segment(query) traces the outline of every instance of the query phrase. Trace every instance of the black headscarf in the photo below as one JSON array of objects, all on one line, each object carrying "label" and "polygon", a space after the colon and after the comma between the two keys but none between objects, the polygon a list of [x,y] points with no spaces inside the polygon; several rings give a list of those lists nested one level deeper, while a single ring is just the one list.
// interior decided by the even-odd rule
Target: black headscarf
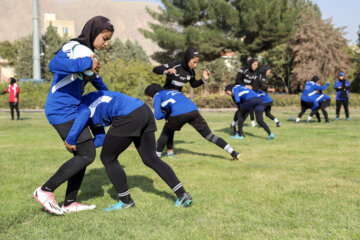
[{"label": "black headscarf", "polygon": [[146,88],[144,92],[146,96],[149,96],[153,98],[156,93],[162,90],[164,90],[164,88],[162,88],[159,84],[153,83],[146,87]]},{"label": "black headscarf", "polygon": [[96,16],[87,21],[87,22],[83,28],[81,34],[76,38],[71,39],[71,41],[77,41],[82,44],[88,47],[94,52],[94,48],[93,44],[95,39],[102,31],[107,30],[114,32],[114,28],[112,24],[108,18],[101,16]]},{"label": "black headscarf", "polygon": [[315,75],[315,76],[312,77],[311,81],[316,82],[321,79],[319,77]]},{"label": "black headscarf", "polygon": [[252,68],[252,64],[257,61],[259,60],[255,58],[250,58],[252,59],[249,59],[246,65],[246,67],[249,71],[254,72],[254,70]]},{"label": "black headscarf", "polygon": [[189,47],[185,52],[184,57],[182,61],[182,66],[186,68],[188,68],[188,64],[191,59],[195,57],[199,57],[199,54],[197,50],[191,47]]},{"label": "black headscarf", "polygon": [[265,65],[261,67],[259,71],[262,75],[263,74],[266,78],[266,72],[271,69],[271,67],[266,65]]},{"label": "black headscarf", "polygon": [[11,77],[10,79],[10,83],[11,85],[15,83],[16,83],[16,79]]},{"label": "black headscarf", "polygon": [[225,91],[232,91],[232,90],[235,86],[235,84],[230,84],[225,87]]}]

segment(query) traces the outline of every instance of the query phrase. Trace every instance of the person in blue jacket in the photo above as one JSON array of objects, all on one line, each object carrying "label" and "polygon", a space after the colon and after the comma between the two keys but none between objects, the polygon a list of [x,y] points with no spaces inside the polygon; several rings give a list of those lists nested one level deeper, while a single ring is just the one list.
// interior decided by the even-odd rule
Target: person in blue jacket
[{"label": "person in blue jacket", "polygon": [[[323,94],[320,90],[320,92],[315,94],[314,96],[319,105],[318,108],[318,109],[322,111],[323,114],[325,119],[325,123],[329,123],[328,112],[327,114],[326,107],[330,106],[331,100],[330,96]],[[321,122],[321,120],[319,112],[317,111],[316,115],[318,122]]]},{"label": "person in blue jacket", "polygon": [[145,90],[145,94],[149,99],[153,101],[154,111],[155,118],[158,120],[165,119],[167,120],[165,124],[162,132],[158,140],[156,154],[161,158],[162,151],[166,144],[170,133],[173,131],[180,131],[183,126],[188,123],[199,132],[202,137],[215,144],[229,153],[233,159],[237,159],[239,154],[227,143],[220,137],[213,134],[206,122],[199,112],[197,106],[180,92],[175,90],[168,90],[163,88],[158,84],[152,83]]},{"label": "person in blue jacket", "polygon": [[[149,107],[140,100],[121,93],[110,91],[96,91],[83,96],[81,102],[75,121],[65,141],[66,146],[69,151],[73,152],[77,150],[76,142],[79,136],[86,125],[89,125],[94,135],[94,141],[95,147],[103,146],[100,157],[108,176],[119,196],[119,201],[105,210],[106,211],[116,210],[136,206],[130,195],[125,173],[118,160],[119,155],[129,147],[133,142],[144,164],[155,171],[168,185],[174,192],[178,198],[177,199],[175,205],[181,207],[186,207],[192,204],[192,197],[187,193],[175,174],[171,167],[161,160],[156,154],[156,144],[155,137],[156,125],[153,113]],[[111,125],[106,135],[104,127]]]},{"label": "person in blue jacket", "polygon": [[238,132],[230,138],[238,139],[242,140],[244,136],[242,128],[243,128],[243,123],[245,119],[244,116],[249,112],[253,110],[255,113],[256,120],[260,127],[261,127],[267,132],[268,136],[268,140],[274,139],[274,134],[270,130],[267,124],[263,120],[264,105],[262,99],[254,91],[247,87],[240,85],[228,84],[225,89],[226,94],[234,98],[235,101],[238,106]]},{"label": "person in blue jacket", "polygon": [[[90,81],[97,90],[107,90],[106,85],[98,75],[100,65],[95,55],[79,58],[72,59],[71,54],[74,47],[78,45],[82,45],[93,51],[95,49],[99,51],[103,50],[109,43],[114,31],[114,27],[107,17],[97,16],[90,19],[85,25],[79,37],[72,39],[61,47],[51,61],[49,65],[50,70],[54,73],[52,84],[45,103],[45,113],[49,122],[56,130],[62,139],[65,140],[74,122],[84,90],[85,85]],[[76,202],[76,197],[86,170],[86,166],[92,163],[95,158],[95,148],[89,128],[84,128],[81,132],[76,142],[77,150],[73,152],[73,157],[62,165],[54,175],[46,182],[34,191],[33,197],[44,206],[45,209],[54,214],[59,215],[66,213],[94,209],[95,205],[90,206]],[[68,182],[65,199],[63,206],[60,208],[55,199],[53,192],[62,184],[67,181]],[[87,69],[92,69],[93,75],[89,76],[82,73]]]},{"label": "person in blue jacket", "polygon": [[280,122],[276,117],[271,114],[271,108],[273,103],[273,99],[268,95],[266,91],[263,91],[259,90],[255,93],[257,93],[259,97],[263,100],[264,108],[265,115],[269,118],[274,121],[277,127],[280,127],[281,123]]},{"label": "person in blue jacket", "polygon": [[[196,81],[195,70],[200,59],[199,53],[195,48],[189,47],[185,52],[184,56],[182,60],[173,61],[153,68],[153,72],[160,75],[166,75],[166,80],[163,86],[165,89],[182,91],[183,87],[189,82],[189,83],[192,88],[196,88],[202,86],[208,80],[210,76],[210,72],[208,70],[204,70],[202,74],[202,78],[197,80]],[[173,150],[173,146],[174,132],[170,132],[167,144],[167,156],[169,157],[176,158]]]},{"label": "person in blue jacket", "polygon": [[349,113],[348,104],[349,106],[349,95],[350,83],[348,80],[344,79],[345,74],[342,72],[340,72],[339,74],[339,78],[336,82],[335,80],[335,85],[334,87],[336,91],[336,120],[339,120],[341,105],[343,105],[345,112],[346,120],[350,120]]},{"label": "person in blue jacket", "polygon": [[306,82],[304,90],[301,96],[301,111],[295,121],[296,123],[300,122],[300,120],[305,111],[310,108],[311,112],[306,122],[310,122],[313,116],[318,110],[319,105],[316,99],[315,95],[318,91],[322,91],[326,89],[329,85],[329,83],[327,83],[323,86],[319,86],[320,80],[321,79],[317,76],[313,76],[311,80],[307,82]]}]

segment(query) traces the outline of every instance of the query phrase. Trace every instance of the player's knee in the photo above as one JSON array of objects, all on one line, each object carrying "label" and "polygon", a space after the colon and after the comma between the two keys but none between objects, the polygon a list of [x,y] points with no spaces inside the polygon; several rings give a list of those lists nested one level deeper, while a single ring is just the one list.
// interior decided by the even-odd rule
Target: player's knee
[{"label": "player's knee", "polygon": [[215,135],[211,132],[205,137],[209,142],[211,142],[216,143],[219,138],[219,137]]},{"label": "player's knee", "polygon": [[95,160],[96,154],[95,146],[94,148],[90,148],[86,153],[82,155],[82,157],[86,163],[88,165],[92,163]]}]

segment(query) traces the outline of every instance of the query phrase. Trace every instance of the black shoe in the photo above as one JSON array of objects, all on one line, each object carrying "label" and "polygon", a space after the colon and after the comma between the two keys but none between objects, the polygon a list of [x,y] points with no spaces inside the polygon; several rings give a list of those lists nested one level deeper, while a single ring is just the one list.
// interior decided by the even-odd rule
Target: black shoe
[{"label": "black shoe", "polygon": [[236,126],[231,125],[230,128],[232,135],[235,135],[236,131]]},{"label": "black shoe", "polygon": [[239,160],[238,155],[239,157],[239,153],[235,151],[234,150],[231,154],[231,156],[234,158],[231,160]]},{"label": "black shoe", "polygon": [[276,125],[276,127],[280,127],[281,123],[279,122],[277,122]]}]

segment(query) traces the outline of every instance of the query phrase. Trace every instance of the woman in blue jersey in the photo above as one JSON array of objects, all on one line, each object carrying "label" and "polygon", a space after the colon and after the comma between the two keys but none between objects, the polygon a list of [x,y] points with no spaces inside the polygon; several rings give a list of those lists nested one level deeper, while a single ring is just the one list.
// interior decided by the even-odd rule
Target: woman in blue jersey
[{"label": "woman in blue jersey", "polygon": [[[85,85],[90,81],[97,90],[107,90],[107,88],[98,74],[100,65],[96,58],[95,54],[88,56],[77,58],[73,57],[74,48],[80,46],[92,52],[95,50],[101,51],[107,46],[114,32],[114,28],[111,22],[106,17],[100,16],[95,16],[87,22],[78,38],[72,39],[61,47],[49,64],[49,68],[54,74],[52,84],[45,105],[45,113],[48,120],[54,127],[64,141],[72,126],[78,110]],[[54,214],[59,215],[70,212],[94,209],[95,205],[90,206],[82,204],[76,202],[76,197],[86,170],[86,166],[93,162],[95,155],[95,148],[89,128],[84,128],[81,132],[76,142],[77,150],[73,152],[74,157],[64,163],[52,177],[44,184],[36,189],[33,195],[34,198],[43,205],[45,209]],[[64,205],[60,208],[54,198],[53,191],[66,181],[68,182]],[[93,74],[86,74],[82,73],[90,68]]]},{"label": "woman in blue jersey", "polygon": [[[155,153],[156,147],[155,135],[156,127],[154,116],[150,108],[140,100],[121,93],[109,91],[96,91],[83,96],[79,110],[74,123],[65,141],[67,149],[71,152],[77,151],[79,145],[76,145],[77,140],[80,135],[83,128],[88,124],[95,136],[94,143],[96,147],[103,146],[100,156],[101,160],[104,165],[109,178],[118,193],[119,202],[104,210],[107,211],[116,210],[124,208],[134,207],[135,204],[130,195],[128,187],[125,173],[118,160],[118,156],[133,142],[144,164],[154,170],[168,185],[174,192],[178,198],[174,206],[185,207],[189,206],[192,202],[191,196],[187,193],[175,174],[171,167],[161,160]],[[105,133],[104,126],[108,126],[112,125],[106,135]]]}]

